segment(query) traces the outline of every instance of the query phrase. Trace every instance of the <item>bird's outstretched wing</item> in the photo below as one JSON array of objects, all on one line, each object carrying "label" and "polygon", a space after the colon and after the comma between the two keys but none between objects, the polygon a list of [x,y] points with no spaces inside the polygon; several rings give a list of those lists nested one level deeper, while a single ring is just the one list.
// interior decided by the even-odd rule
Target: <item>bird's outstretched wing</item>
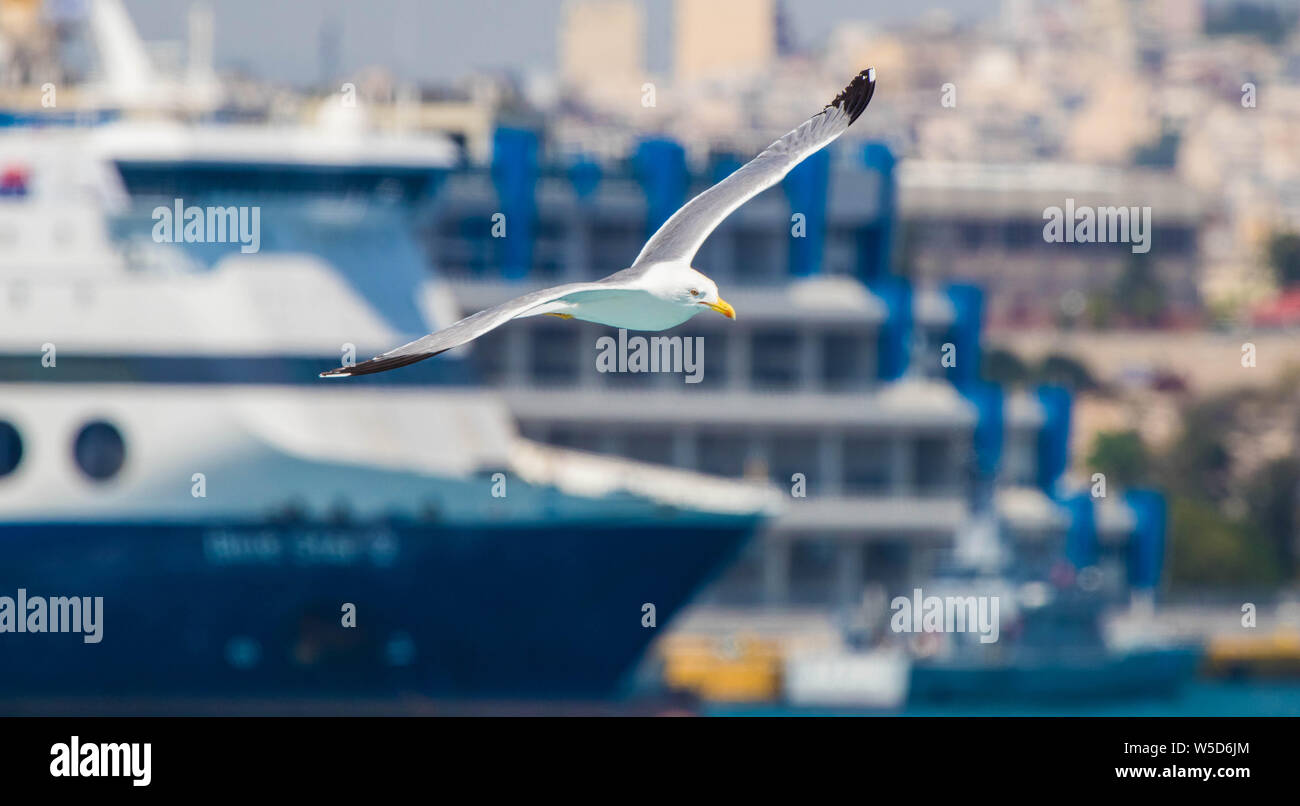
[{"label": "bird's outstretched wing", "polygon": [[710,233],[732,212],[751,198],[780,181],[799,163],[840,136],[864,111],[872,97],[875,86],[875,69],[870,67],[862,72],[822,111],[772,144],[752,160],[712,187],[692,199],[665,222],[644,246],[633,265],[633,269],[663,262],[690,261]]},{"label": "bird's outstretched wing", "polygon": [[601,282],[568,284],[534,291],[474,314],[440,330],[351,367],[341,367],[321,373],[320,377],[344,377],[371,374],[401,367],[426,359],[467,343],[517,317],[538,314],[550,303],[572,302],[600,293],[624,293]]}]

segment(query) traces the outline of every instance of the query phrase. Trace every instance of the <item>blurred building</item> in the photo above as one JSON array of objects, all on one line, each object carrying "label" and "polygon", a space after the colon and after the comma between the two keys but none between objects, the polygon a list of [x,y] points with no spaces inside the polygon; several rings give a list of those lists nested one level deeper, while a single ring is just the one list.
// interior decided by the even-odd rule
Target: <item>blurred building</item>
[{"label": "blurred building", "polygon": [[55,47],[58,40],[58,30],[43,13],[40,0],[3,0],[0,4],[0,88],[13,88],[60,80],[65,74],[58,60]]},{"label": "blurred building", "polygon": [[[1158,172],[1068,164],[1004,165],[910,160],[899,169],[900,214],[903,221],[906,271],[925,281],[958,280],[978,284],[986,293],[989,321],[999,326],[1051,326],[1064,321],[1088,322],[1087,303],[1113,299],[1134,261],[1146,261],[1161,290],[1167,321],[1194,319],[1201,306],[1202,267],[1199,237],[1206,210],[1197,193],[1172,175]],[[1150,225],[1146,252],[1135,253],[1133,243],[1056,243],[1045,238],[1046,211],[1052,207],[1064,209],[1069,199],[1076,208],[1127,208],[1128,216],[1149,207]]]},{"label": "blurred building", "polygon": [[560,77],[569,88],[594,100],[615,104],[622,97],[626,106],[631,106],[639,100],[645,76],[645,27],[643,10],[639,0],[569,0],[565,6],[559,34]]},{"label": "blurred building", "polygon": [[761,74],[771,65],[777,54],[778,11],[775,0],[674,0],[674,67],[676,79],[684,83],[713,80],[740,82]]},{"label": "blurred building", "polygon": [[[1197,284],[1194,307],[1241,313],[1273,291],[1262,255],[1270,233],[1295,229],[1300,221],[1295,200],[1294,94],[1300,82],[1295,13],[1279,3],[1206,4],[1197,0],[1096,1],[1006,0],[996,24],[962,25],[924,19],[887,29],[849,23],[838,26],[824,62],[841,68],[863,57],[875,62],[891,103],[875,112],[876,132],[894,145],[902,161],[961,165],[963,172],[1020,173],[1025,184],[1059,172],[1061,164],[1080,166],[1076,170],[1119,171],[1108,194],[1130,206],[1147,196],[1174,198],[1166,210],[1152,202],[1155,223],[1195,228],[1195,243],[1174,248],[1171,262],[1195,262],[1189,270],[1162,267],[1161,277],[1170,280],[1171,321],[1185,321],[1188,281]],[[1028,297],[1016,304],[1051,318],[1063,283],[1084,279],[1073,269],[1062,270],[1050,250],[1036,266],[1018,259],[1016,271],[1034,274],[1044,293],[1025,285]],[[985,247],[973,248],[974,265],[965,266],[965,250],[955,250],[937,267],[943,277],[983,279],[994,275],[980,265]],[[1007,192],[997,185],[966,189],[961,194],[997,210]],[[912,215],[908,173],[899,174],[904,220]],[[995,316],[1005,301],[997,285],[989,285]],[[1114,260],[1095,254],[1103,265],[1099,275],[1111,276]],[[1187,217],[1193,198],[1201,199],[1199,216]],[[1073,288],[1087,295],[1097,281],[1093,279]]]}]

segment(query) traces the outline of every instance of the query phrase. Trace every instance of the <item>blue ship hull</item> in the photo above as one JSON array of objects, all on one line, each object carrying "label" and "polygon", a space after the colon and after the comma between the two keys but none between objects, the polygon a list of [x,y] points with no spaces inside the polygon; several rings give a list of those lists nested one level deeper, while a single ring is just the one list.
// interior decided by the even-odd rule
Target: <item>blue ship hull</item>
[{"label": "blue ship hull", "polygon": [[1054,702],[1148,696],[1174,696],[1194,675],[1202,653],[1197,647],[1170,647],[1091,656],[1074,659],[1059,659],[991,665],[920,663],[912,667],[909,698],[915,703],[962,702]]},{"label": "blue ship hull", "polygon": [[[76,633],[0,633],[0,693],[7,695],[378,695],[414,693],[440,697],[607,697],[625,690],[635,663],[673,615],[736,554],[758,523],[753,517],[668,517],[652,522],[562,523],[528,526],[391,523],[363,526],[232,524],[0,524],[5,561],[0,567],[0,596],[103,596],[102,641],[88,644]],[[642,626],[645,603],[654,604],[657,627]],[[355,606],[355,627],[343,626],[347,603]]]}]

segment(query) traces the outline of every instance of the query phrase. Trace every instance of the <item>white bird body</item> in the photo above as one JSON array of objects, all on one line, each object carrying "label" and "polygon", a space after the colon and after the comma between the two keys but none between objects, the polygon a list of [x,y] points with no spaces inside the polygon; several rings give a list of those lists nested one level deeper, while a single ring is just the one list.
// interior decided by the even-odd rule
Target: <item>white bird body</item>
[{"label": "white bird body", "polygon": [[[610,291],[579,291],[539,306],[525,315],[551,314],[564,316],[617,328],[642,331],[662,331],[678,326],[706,309],[709,301],[718,302],[716,286],[704,275],[691,267],[678,263],[656,264],[621,286],[617,293]],[[704,296],[712,286],[712,294],[703,300],[692,300],[705,304],[683,305],[673,292],[695,284]]]},{"label": "white bird body", "polygon": [[661,331],[680,325],[707,308],[734,320],[736,311],[720,297],[715,282],[689,265],[707,236],[736,208],[784,178],[793,167],[840,136],[865,109],[875,91],[875,70],[870,68],[863,71],[823,110],[778,140],[745,165],[680,208],[650,237],[632,266],[595,282],[568,284],[532,292],[469,316],[443,329],[357,365],[324,372],[321,377],[343,377],[380,372],[417,362],[467,343],[515,318],[549,314],[630,330]]}]

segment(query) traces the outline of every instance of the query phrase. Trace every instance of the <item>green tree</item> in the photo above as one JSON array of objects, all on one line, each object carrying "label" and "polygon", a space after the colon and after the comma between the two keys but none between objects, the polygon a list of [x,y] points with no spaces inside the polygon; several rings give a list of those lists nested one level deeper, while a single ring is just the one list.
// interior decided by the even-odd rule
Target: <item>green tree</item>
[{"label": "green tree", "polygon": [[1229,519],[1215,507],[1203,501],[1179,496],[1172,501],[1170,509],[1170,540],[1168,550],[1169,583],[1175,587],[1216,585],[1223,586],[1273,586],[1279,581],[1279,574],[1266,541],[1248,524]]},{"label": "green tree", "polygon": [[1087,367],[1081,362],[1071,356],[1057,353],[1053,353],[1045,357],[1035,372],[1035,378],[1039,383],[1061,385],[1075,391],[1086,391],[1094,389],[1097,385]]},{"label": "green tree", "polygon": [[1236,467],[1232,457],[1239,452],[1248,455],[1267,448],[1275,439],[1271,434],[1277,419],[1296,411],[1300,381],[1294,373],[1285,372],[1271,388],[1241,388],[1202,399],[1184,408],[1182,431],[1166,451],[1151,457],[1157,484],[1170,492],[1170,580],[1183,585],[1272,585],[1296,579],[1300,559],[1296,538],[1300,525],[1300,457],[1286,456],[1269,461],[1247,475]]},{"label": "green tree", "polygon": [[1273,460],[1255,472],[1246,482],[1244,493],[1250,520],[1268,542],[1278,566],[1288,578],[1294,573],[1296,556],[1297,510],[1297,491],[1300,487],[1300,461],[1291,456]]},{"label": "green tree", "polygon": [[1122,313],[1135,324],[1146,326],[1158,325],[1166,307],[1166,294],[1149,253],[1129,255],[1115,288],[1116,302]]},{"label": "green tree", "polygon": [[1110,294],[1092,290],[1088,295],[1085,314],[1087,321],[1093,328],[1102,329],[1109,328],[1114,322],[1116,307]]},{"label": "green tree", "polygon": [[1131,487],[1147,480],[1150,469],[1150,457],[1140,435],[1134,430],[1106,431],[1097,433],[1087,459],[1090,470],[1104,473],[1109,483],[1124,487]]},{"label": "green tree", "polygon": [[1231,456],[1228,446],[1229,436],[1228,424],[1235,422],[1237,415],[1237,402],[1232,396],[1223,396],[1202,401],[1184,411],[1182,429],[1179,436],[1160,461],[1157,476],[1161,486],[1187,497],[1217,503],[1227,498],[1231,492],[1230,486]]},{"label": "green tree", "polygon": [[998,384],[1004,387],[1020,386],[1027,382],[1029,375],[1028,367],[1013,351],[997,348],[990,348],[983,353],[981,364],[981,374],[984,379]]}]

